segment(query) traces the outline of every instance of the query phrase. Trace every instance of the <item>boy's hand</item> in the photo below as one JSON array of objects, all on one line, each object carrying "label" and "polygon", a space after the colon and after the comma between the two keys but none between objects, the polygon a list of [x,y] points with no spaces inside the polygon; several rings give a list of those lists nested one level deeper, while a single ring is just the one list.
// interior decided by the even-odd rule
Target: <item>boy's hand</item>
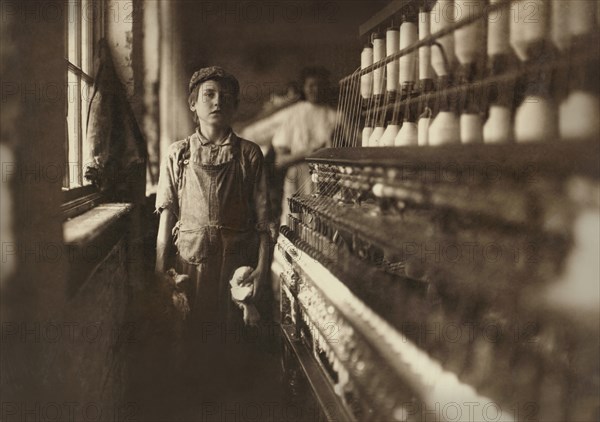
[{"label": "boy's hand", "polygon": [[250,296],[250,299],[255,300],[259,298],[266,283],[267,275],[266,271],[258,266],[248,277],[244,282],[253,285],[253,290]]}]

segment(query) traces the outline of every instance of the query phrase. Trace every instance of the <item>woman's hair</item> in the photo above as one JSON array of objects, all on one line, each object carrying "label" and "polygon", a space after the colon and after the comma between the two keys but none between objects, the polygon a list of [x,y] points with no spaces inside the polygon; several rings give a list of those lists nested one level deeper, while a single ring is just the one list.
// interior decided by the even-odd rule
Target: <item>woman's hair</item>
[{"label": "woman's hair", "polygon": [[310,78],[314,78],[319,81],[323,91],[322,97],[325,98],[325,102],[330,102],[332,96],[335,96],[335,91],[331,89],[330,82],[330,78],[331,74],[329,70],[322,66],[310,66],[302,69],[300,73],[300,85],[301,83],[300,98],[302,100],[306,100],[306,96],[305,94],[304,87],[306,80]]},{"label": "woman's hair", "polygon": [[306,67],[301,70],[300,74],[300,78],[301,84],[305,83],[306,79],[311,78],[316,78],[324,82],[329,82],[331,74],[325,67],[321,66],[312,66],[310,67]]}]

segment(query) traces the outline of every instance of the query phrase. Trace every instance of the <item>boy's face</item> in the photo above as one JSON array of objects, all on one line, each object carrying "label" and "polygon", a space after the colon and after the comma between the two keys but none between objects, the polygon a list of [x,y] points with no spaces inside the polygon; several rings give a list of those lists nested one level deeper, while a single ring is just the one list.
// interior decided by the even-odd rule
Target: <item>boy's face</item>
[{"label": "boy's face", "polygon": [[202,83],[199,87],[196,102],[190,106],[190,109],[196,113],[201,126],[226,127],[230,126],[237,106],[237,103],[229,86],[218,81],[213,80],[209,80]]}]

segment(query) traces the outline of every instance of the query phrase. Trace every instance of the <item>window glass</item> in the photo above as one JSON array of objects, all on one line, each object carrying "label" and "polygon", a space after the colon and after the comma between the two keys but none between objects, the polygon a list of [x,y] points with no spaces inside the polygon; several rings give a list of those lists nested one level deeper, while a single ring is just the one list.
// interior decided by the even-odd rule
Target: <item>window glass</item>
[{"label": "window glass", "polygon": [[94,56],[95,46],[102,27],[101,20],[103,3],[98,0],[67,0],[66,5],[66,43],[67,77],[66,120],[68,137],[65,141],[65,149],[67,165],[63,188],[70,189],[90,184],[83,177],[85,166],[91,162],[91,148],[86,141],[87,124],[87,115],[93,87]]}]

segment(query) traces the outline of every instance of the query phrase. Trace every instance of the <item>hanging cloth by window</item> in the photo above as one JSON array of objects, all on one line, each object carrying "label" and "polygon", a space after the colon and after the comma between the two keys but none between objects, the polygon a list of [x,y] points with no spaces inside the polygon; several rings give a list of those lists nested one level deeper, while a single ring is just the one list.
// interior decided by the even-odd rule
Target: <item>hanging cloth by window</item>
[{"label": "hanging cloth by window", "polygon": [[86,142],[90,143],[93,161],[85,170],[85,178],[114,200],[139,202],[144,199],[145,187],[145,169],[147,158],[146,144],[127,98],[125,89],[117,75],[107,42],[103,38],[98,45],[99,63],[87,115],[87,137]]}]

